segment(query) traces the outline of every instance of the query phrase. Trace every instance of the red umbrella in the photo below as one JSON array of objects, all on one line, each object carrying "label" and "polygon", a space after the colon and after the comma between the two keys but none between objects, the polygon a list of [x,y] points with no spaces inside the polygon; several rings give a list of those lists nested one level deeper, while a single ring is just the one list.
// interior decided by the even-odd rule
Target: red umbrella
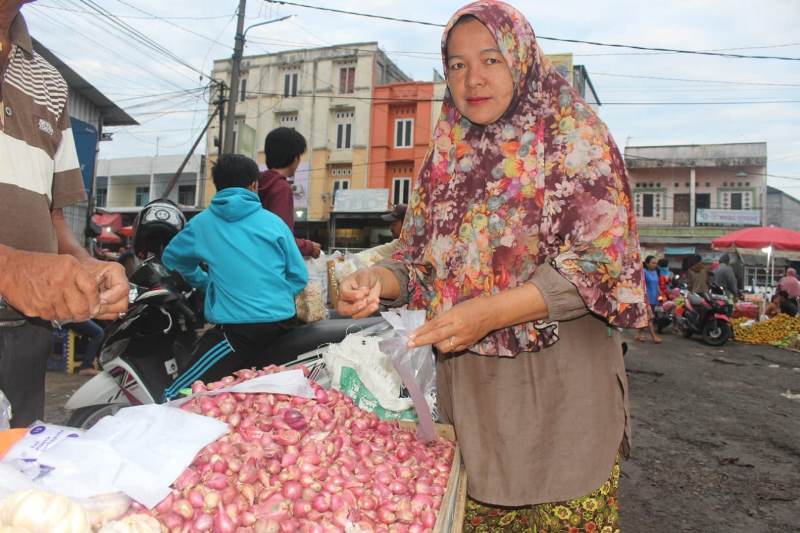
[{"label": "red umbrella", "polygon": [[780,227],[772,226],[768,227],[754,227],[738,230],[712,240],[712,246],[715,250],[730,251],[751,254],[760,254],[764,248],[772,247],[772,254],[776,257],[795,258],[800,259],[800,232]]}]

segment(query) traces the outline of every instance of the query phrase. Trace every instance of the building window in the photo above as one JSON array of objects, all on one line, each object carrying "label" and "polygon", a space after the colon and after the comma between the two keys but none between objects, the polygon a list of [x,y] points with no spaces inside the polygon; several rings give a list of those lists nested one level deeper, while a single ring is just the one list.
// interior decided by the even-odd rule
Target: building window
[{"label": "building window", "polygon": [[191,206],[195,205],[196,184],[191,184],[189,185],[179,185],[178,190],[178,204],[187,206]]},{"label": "building window", "polygon": [[333,181],[333,196],[335,200],[336,193],[340,190],[349,190],[350,180],[348,179],[337,179]]},{"label": "building window", "polygon": [[339,190],[348,190],[350,187],[350,179],[352,172],[351,166],[333,166],[330,170],[330,175],[332,179],[333,187],[332,202],[334,202],[336,195]]},{"label": "building window", "polygon": [[339,93],[347,94],[354,93],[355,83],[355,66],[350,66],[346,67],[339,68]]},{"label": "building window", "polygon": [[654,203],[655,195],[648,193],[646,194],[642,194],[642,217],[647,218],[652,218],[655,214],[655,201]]},{"label": "building window", "polygon": [[354,112],[337,112],[336,115],[337,124],[336,137],[336,149],[350,149],[352,145],[352,124],[354,116]]},{"label": "building window", "polygon": [[413,146],[413,127],[414,119],[397,119],[395,122],[395,147],[400,148],[409,147]]},{"label": "building window", "polygon": [[149,201],[149,194],[150,190],[148,185],[145,187],[136,187],[135,192],[135,206],[140,207],[146,205]]},{"label": "building window", "polygon": [[297,96],[298,86],[298,81],[299,73],[295,71],[296,72],[286,72],[284,75],[284,88],[283,97],[293,97]]},{"label": "building window", "polygon": [[730,208],[734,210],[741,210],[743,207],[743,195],[740,191],[736,193],[731,193],[730,198]]},{"label": "building window", "polygon": [[393,178],[392,191],[392,199],[394,205],[401,204],[408,204],[411,185],[411,178],[407,177],[400,177],[396,178]]},{"label": "building window", "polygon": [[352,124],[348,123],[345,124],[341,123],[337,125],[337,141],[336,145],[337,149],[347,149],[351,147]]},{"label": "building window", "polygon": [[245,101],[247,93],[247,78],[243,78],[240,80],[239,95],[239,101],[241,102]]},{"label": "building window", "polygon": [[107,207],[107,200],[108,192],[107,188],[97,188],[95,192],[95,207]]},{"label": "building window", "polygon": [[298,119],[298,113],[285,113],[278,115],[278,124],[282,127],[296,128]]}]

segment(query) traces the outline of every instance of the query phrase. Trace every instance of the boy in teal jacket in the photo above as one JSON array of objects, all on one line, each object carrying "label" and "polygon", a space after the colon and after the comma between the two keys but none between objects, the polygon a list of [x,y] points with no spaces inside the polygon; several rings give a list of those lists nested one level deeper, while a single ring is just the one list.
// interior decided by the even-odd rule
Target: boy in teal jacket
[{"label": "boy in teal jacket", "polygon": [[[213,381],[242,368],[286,361],[268,357],[271,343],[280,335],[292,328],[296,311],[295,296],[302,291],[308,281],[307,270],[291,231],[279,217],[262,208],[257,192],[259,169],[253,160],[238,154],[221,156],[211,170],[217,192],[208,208],[194,217],[180,233],[173,238],[163,253],[162,260],[166,267],[177,271],[193,286],[205,290],[204,312],[207,320],[217,325],[216,331],[206,332],[194,353],[203,353],[166,391],[167,399],[176,396],[179,390],[189,386],[196,380]],[[207,264],[207,272],[200,268],[201,262]]]}]

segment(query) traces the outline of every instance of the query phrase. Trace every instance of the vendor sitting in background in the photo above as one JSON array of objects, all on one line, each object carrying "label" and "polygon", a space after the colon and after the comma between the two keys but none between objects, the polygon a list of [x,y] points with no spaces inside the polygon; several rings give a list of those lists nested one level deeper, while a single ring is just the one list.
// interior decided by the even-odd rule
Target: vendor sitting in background
[{"label": "vendor sitting in background", "polygon": [[796,301],[790,297],[786,291],[779,290],[772,298],[770,304],[766,307],[765,312],[767,317],[771,318],[779,314],[785,314],[793,317],[797,315],[798,309]]},{"label": "vendor sitting in background", "polygon": [[374,247],[364,252],[375,258],[375,262],[385,259],[390,259],[399,246],[399,239],[407,209],[407,204],[397,204],[390,212],[381,216],[382,221],[390,222],[390,231],[394,239],[388,243]]}]

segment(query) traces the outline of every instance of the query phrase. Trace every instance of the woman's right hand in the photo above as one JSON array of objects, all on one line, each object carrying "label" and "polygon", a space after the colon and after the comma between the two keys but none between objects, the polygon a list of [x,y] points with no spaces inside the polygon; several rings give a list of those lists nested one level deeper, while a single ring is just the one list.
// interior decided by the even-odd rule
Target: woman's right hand
[{"label": "woman's right hand", "polygon": [[340,283],[340,293],[337,308],[338,313],[344,316],[350,316],[357,319],[372,315],[378,310],[380,301],[382,285],[380,276],[371,268],[359,270],[348,276]]}]

